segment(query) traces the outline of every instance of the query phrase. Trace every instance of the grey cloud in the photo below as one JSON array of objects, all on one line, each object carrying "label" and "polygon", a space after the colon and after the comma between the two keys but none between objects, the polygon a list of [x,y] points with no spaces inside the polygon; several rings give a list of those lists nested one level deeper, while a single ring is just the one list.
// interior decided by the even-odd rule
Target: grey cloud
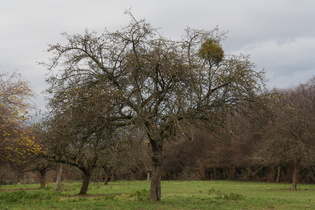
[{"label": "grey cloud", "polygon": [[36,0],[18,1],[4,1],[0,8],[1,39],[0,52],[0,71],[13,71],[18,70],[29,80],[39,96],[40,107],[44,106],[43,97],[40,93],[46,88],[44,77],[46,71],[43,67],[36,64],[37,61],[47,61],[48,53],[44,52],[47,48],[47,44],[53,44],[64,41],[60,33],[65,31],[71,33],[83,33],[86,28],[100,32],[107,26],[111,31],[129,23],[129,17],[123,14],[124,10],[131,9],[136,18],[140,19],[144,18],[156,28],[160,28],[165,36],[178,39],[183,33],[184,28],[189,27],[200,29],[211,29],[218,25],[221,30],[229,31],[227,40],[223,43],[223,47],[227,53],[237,53],[251,54],[252,61],[257,64],[257,69],[265,68],[270,81],[269,86],[287,87],[307,80],[315,74],[315,65],[313,55],[315,55],[315,28],[313,24],[315,17],[315,0],[265,0],[261,1],[243,0],[197,0],[193,1],[183,0],[125,0],[109,1],[93,0],[89,1],[83,0],[54,0],[40,1]]},{"label": "grey cloud", "polygon": [[275,86],[283,88],[296,84],[300,83],[305,82],[312,77],[315,76],[315,61],[314,57],[315,47],[315,37],[300,37],[300,38],[289,40],[279,42],[278,40],[271,40],[250,45],[245,46],[234,53],[241,53],[251,54],[252,60],[258,64],[257,68],[265,68],[267,72],[267,75],[270,81],[269,87]]}]

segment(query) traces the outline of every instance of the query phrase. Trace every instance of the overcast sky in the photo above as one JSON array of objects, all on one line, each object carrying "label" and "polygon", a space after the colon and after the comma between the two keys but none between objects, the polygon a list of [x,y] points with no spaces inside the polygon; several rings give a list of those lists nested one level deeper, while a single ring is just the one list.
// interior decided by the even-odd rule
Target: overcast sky
[{"label": "overcast sky", "polygon": [[45,81],[46,69],[36,62],[47,61],[50,54],[46,52],[49,44],[64,43],[65,39],[61,36],[62,32],[83,34],[85,29],[94,30],[101,33],[105,27],[110,30],[115,30],[129,23],[129,17],[123,13],[129,9],[137,19],[146,19],[153,27],[158,28],[167,38],[180,39],[184,29],[188,27],[199,29],[213,29],[216,25],[223,31],[228,31],[228,39],[222,43],[226,54],[250,54],[252,62],[256,63],[257,70],[265,69],[268,81],[267,88],[285,88],[304,83],[315,75],[315,0],[128,0],[0,0],[0,72],[11,72],[18,71],[29,82],[38,96],[34,101],[38,107],[43,109],[45,105],[42,92],[48,87]]}]

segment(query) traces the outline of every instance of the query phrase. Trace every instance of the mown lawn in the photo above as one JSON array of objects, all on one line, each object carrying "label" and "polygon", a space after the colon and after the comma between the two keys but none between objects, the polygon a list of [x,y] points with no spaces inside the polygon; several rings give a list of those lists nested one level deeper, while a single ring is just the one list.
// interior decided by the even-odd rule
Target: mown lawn
[{"label": "mown lawn", "polygon": [[315,185],[298,185],[298,191],[290,191],[290,184],[226,181],[162,181],[162,201],[157,203],[146,201],[149,197],[149,182],[145,181],[118,181],[116,182],[110,182],[108,186],[101,183],[92,183],[86,196],[77,195],[80,188],[80,183],[63,183],[63,191],[57,193],[53,189],[54,183],[49,184],[45,189],[38,189],[38,185],[8,185],[0,186],[0,209],[87,209],[91,210],[96,209],[173,209],[287,209],[315,209]]}]

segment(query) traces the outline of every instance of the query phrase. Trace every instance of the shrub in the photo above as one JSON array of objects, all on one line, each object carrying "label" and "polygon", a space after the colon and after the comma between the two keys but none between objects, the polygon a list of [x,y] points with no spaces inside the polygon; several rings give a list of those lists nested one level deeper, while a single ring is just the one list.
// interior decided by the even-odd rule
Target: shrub
[{"label": "shrub", "polygon": [[218,190],[210,189],[208,194],[210,195],[214,195],[214,198],[218,199],[229,200],[244,200],[245,198],[246,197],[238,193],[233,193],[223,192]]},{"label": "shrub", "polygon": [[150,199],[150,194],[149,190],[143,189],[142,190],[138,190],[131,193],[130,196],[131,197],[135,198],[135,200],[140,201],[149,201]]}]

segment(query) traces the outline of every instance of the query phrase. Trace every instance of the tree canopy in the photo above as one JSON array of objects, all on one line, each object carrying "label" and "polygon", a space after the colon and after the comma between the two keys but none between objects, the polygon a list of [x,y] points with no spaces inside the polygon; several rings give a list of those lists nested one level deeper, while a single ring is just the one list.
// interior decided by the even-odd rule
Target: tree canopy
[{"label": "tree canopy", "polygon": [[11,75],[5,74],[0,74],[0,161],[9,162],[21,162],[30,155],[36,153],[40,152],[41,148],[36,142],[34,137],[32,128],[29,125],[27,121],[30,117],[28,113],[32,106],[28,103],[28,99],[34,95],[30,88],[28,83],[22,80],[19,74],[15,73]]},{"label": "tree canopy", "polygon": [[[78,95],[82,90],[89,100],[94,100],[96,105],[101,104],[103,112],[93,108],[93,117],[100,119],[95,126],[112,126],[128,128],[134,126],[143,131],[150,142],[152,162],[151,201],[161,200],[161,168],[163,161],[163,141],[170,138],[179,133],[192,136],[191,127],[201,122],[205,125],[214,129],[224,123],[219,117],[228,111],[232,112],[241,109],[248,104],[258,102],[260,93],[264,86],[264,72],[256,71],[248,56],[225,55],[220,43],[226,36],[217,28],[208,31],[204,30],[186,29],[183,38],[179,40],[172,40],[164,37],[144,20],[137,21],[131,14],[131,21],[129,25],[115,32],[106,31],[99,35],[95,32],[86,31],[83,35],[78,34],[74,35],[64,34],[68,44],[63,45],[59,44],[51,45],[48,51],[52,53],[51,63],[47,64],[50,70],[58,68],[58,72],[50,76],[47,81],[52,85],[48,91],[53,95],[50,102],[54,115],[63,113],[63,108],[68,107],[70,100],[66,99],[56,100],[72,91],[71,97],[77,97],[81,99],[70,105],[74,107],[81,104],[88,110],[91,104],[85,102],[83,95]],[[87,91],[87,87],[97,91],[100,95]],[[85,123],[84,127],[89,127],[90,123]]]}]

